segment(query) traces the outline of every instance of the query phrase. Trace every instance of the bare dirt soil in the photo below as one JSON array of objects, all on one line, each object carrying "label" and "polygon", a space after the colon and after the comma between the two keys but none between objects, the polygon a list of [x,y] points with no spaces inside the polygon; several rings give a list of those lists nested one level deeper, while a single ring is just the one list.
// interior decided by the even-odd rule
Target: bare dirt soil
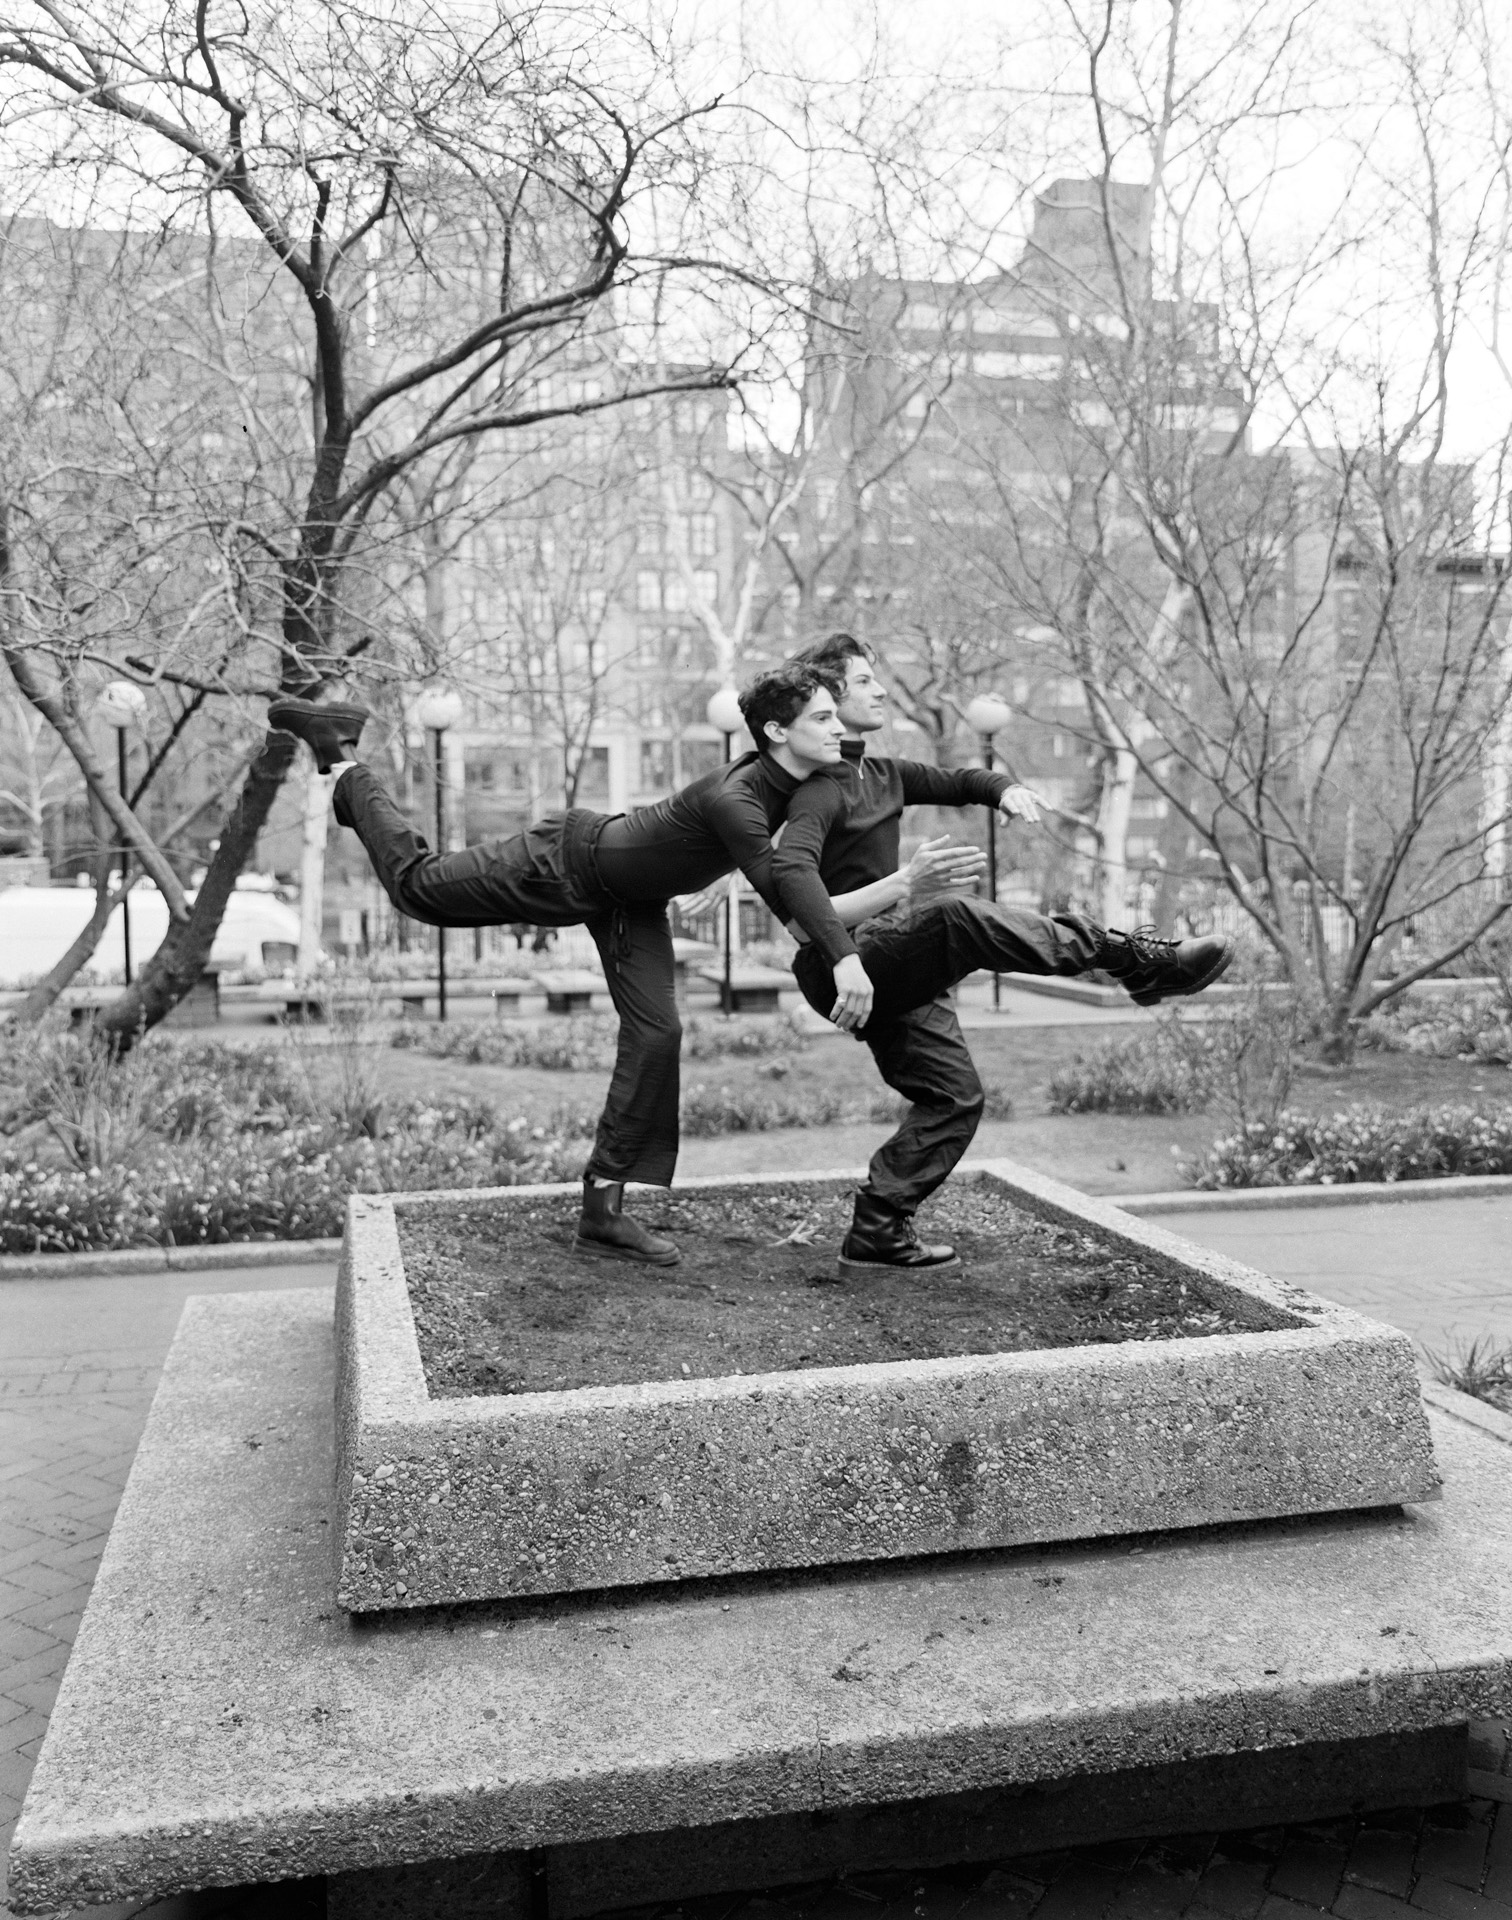
[{"label": "bare dirt soil", "polygon": [[1042,1223],[985,1186],[964,1182],[946,1189],[919,1218],[924,1238],[949,1239],[962,1257],[963,1269],[930,1277],[901,1274],[840,1281],[834,1258],[850,1214],[850,1191],[789,1187],[636,1197],[639,1217],[678,1240],[683,1261],[664,1270],[574,1258],[569,1251],[577,1207],[564,1199],[406,1209],[399,1231],[427,1379],[433,1397],[498,1394],[1113,1342],[1215,1335],[1248,1327],[1153,1261],[1125,1256],[1083,1233]]}]

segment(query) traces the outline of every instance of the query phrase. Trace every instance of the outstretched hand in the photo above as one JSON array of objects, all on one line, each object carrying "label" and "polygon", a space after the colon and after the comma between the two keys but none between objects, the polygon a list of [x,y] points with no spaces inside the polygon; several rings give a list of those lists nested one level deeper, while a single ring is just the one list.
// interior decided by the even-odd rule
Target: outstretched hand
[{"label": "outstretched hand", "polygon": [[1025,785],[1015,784],[1005,790],[998,804],[1000,812],[1008,819],[1022,819],[1030,823],[1038,823],[1041,808],[1048,808],[1049,803],[1042,795]]},{"label": "outstretched hand", "polygon": [[910,903],[969,891],[985,870],[986,856],[980,849],[966,845],[952,844],[950,835],[946,834],[922,843],[903,871]]},{"label": "outstretched hand", "polygon": [[872,984],[858,955],[852,954],[840,959],[832,969],[837,998],[828,1018],[843,1031],[855,1032],[865,1025],[871,1014],[874,997]]}]

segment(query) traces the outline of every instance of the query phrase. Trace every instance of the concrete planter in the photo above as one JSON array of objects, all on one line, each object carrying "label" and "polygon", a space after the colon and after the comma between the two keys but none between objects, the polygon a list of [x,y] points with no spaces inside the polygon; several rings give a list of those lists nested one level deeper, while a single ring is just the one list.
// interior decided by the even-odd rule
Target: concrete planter
[{"label": "concrete planter", "polygon": [[[352,1198],[338,1288],[336,1536],[339,1604],[355,1612],[1054,1541],[1420,1501],[1436,1496],[1438,1480],[1408,1337],[1217,1256],[1010,1162],[995,1162],[955,1176],[995,1182],[1016,1205],[1163,1264],[1254,1329],[1240,1334],[431,1401],[426,1389],[395,1216],[438,1195]],[[508,1208],[554,1190],[537,1186],[464,1196]],[[749,1189],[767,1183],[737,1178],[689,1185]],[[816,1189],[854,1176],[813,1175]]]}]

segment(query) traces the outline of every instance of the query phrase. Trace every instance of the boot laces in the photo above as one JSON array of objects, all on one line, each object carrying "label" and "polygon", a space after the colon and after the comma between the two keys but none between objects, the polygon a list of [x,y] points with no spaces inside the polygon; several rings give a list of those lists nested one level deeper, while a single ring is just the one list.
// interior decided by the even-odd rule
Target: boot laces
[{"label": "boot laces", "polygon": [[1132,954],[1141,964],[1162,966],[1171,964],[1176,960],[1179,943],[1173,939],[1161,936],[1153,923],[1135,928],[1124,936]]}]

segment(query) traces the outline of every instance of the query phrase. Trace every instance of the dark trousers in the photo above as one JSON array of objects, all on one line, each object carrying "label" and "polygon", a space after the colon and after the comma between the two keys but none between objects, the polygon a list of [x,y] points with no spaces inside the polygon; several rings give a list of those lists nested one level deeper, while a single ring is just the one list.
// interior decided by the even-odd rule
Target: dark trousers
[{"label": "dark trousers", "polygon": [[[862,1033],[885,1082],[912,1103],[901,1124],[872,1158],[866,1188],[901,1213],[910,1214],[948,1177],[973,1140],[983,1109],[983,1091],[946,990],[979,968],[1042,974],[1080,974],[1096,966],[1103,929],[1079,915],[1048,916],[968,897],[952,897],[882,915],[855,930],[856,945],[875,990],[874,1012]],[[831,969],[811,947],[801,947],[794,963],[798,981],[810,1004],[827,1018],[835,1000]]]},{"label": "dark trousers", "polygon": [[390,899],[401,913],[441,927],[529,923],[541,925],[585,924],[596,944],[619,1021],[616,1061],[587,1172],[602,1178],[670,1186],[677,1158],[681,1025],[676,1003],[674,958],[665,903],[616,904],[592,881],[591,852],[573,857],[574,834],[585,816],[557,816],[507,838],[486,841],[454,853],[433,854],[368,768],[357,764],[339,778],[335,793],[336,818],[357,832]]}]

